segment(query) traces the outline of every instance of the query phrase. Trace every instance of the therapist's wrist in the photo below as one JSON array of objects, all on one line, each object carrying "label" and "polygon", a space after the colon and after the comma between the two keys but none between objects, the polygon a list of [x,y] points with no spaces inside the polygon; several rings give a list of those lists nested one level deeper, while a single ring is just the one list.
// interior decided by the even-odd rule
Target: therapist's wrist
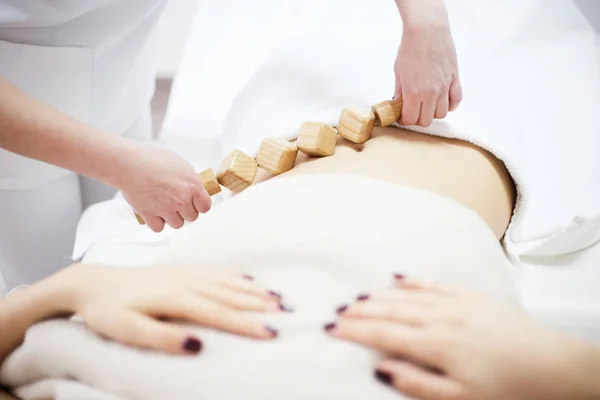
[{"label": "therapist's wrist", "polygon": [[396,0],[396,4],[400,13],[402,19],[404,35],[425,30],[449,29],[449,21],[446,7],[443,0]]},{"label": "therapist's wrist", "polygon": [[122,190],[128,178],[128,174],[135,168],[135,160],[139,157],[140,148],[144,145],[131,139],[115,135],[111,135],[104,144],[102,153],[97,154],[98,162],[92,177],[112,187]]}]

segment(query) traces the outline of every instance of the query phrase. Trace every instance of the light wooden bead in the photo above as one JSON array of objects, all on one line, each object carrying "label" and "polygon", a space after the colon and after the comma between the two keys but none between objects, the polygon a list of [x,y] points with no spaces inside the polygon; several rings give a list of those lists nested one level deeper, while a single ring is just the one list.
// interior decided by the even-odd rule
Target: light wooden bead
[{"label": "light wooden bead", "polygon": [[221,187],[217,179],[217,178],[212,169],[208,169],[198,174],[200,179],[200,180],[210,196],[212,196],[220,192],[221,192]]},{"label": "light wooden bead", "polygon": [[403,104],[402,97],[394,100],[389,101],[385,101],[377,104],[372,107],[373,113],[375,114],[376,118],[377,125],[383,127],[391,125],[395,122],[401,117]]},{"label": "light wooden bead", "polygon": [[[212,196],[217,193],[221,192],[221,188],[214,173],[212,169],[208,169],[199,173],[199,179],[210,196]],[[145,221],[143,219],[139,214],[135,213],[135,216],[139,224],[145,225]]]},{"label": "light wooden bead", "polygon": [[297,144],[278,138],[267,138],[262,141],[256,160],[259,166],[275,175],[278,175],[292,169],[295,163],[298,152]]},{"label": "light wooden bead", "polygon": [[298,136],[297,145],[300,151],[310,156],[316,156],[321,157],[326,156],[330,156],[334,153],[337,137],[337,133],[336,129],[329,125],[323,123],[313,122],[304,122],[301,126]]},{"label": "light wooden bead", "polygon": [[223,161],[217,176],[218,182],[233,192],[238,193],[244,190],[252,184],[257,172],[258,165],[255,159],[238,150],[233,150]]},{"label": "light wooden bead", "polygon": [[338,131],[341,136],[350,141],[356,143],[363,143],[370,139],[373,132],[375,121],[375,116],[373,112],[369,111],[352,108],[347,108],[342,111],[337,128]]}]

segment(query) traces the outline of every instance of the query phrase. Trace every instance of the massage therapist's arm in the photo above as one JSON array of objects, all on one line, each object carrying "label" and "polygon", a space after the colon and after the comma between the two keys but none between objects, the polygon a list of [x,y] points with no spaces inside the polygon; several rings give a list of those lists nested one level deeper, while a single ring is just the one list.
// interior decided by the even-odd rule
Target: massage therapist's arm
[{"label": "massage therapist's arm", "polygon": [[27,157],[55,165],[103,182],[121,190],[130,204],[144,219],[149,227],[156,231],[162,230],[165,221],[175,228],[183,226],[182,217],[187,220],[195,220],[200,212],[205,212],[210,208],[211,200],[192,167],[188,163],[169,151],[137,142],[117,135],[103,132],[81,123],[35,99],[0,77],[0,148]]},{"label": "massage therapist's arm", "polygon": [[87,327],[106,337],[128,345],[176,354],[197,354],[203,345],[191,329],[172,325],[164,319],[181,320],[191,323],[258,339],[273,339],[277,333],[262,323],[245,315],[239,311],[272,312],[288,311],[280,305],[280,298],[243,276],[227,273],[181,268],[146,268],[140,269],[85,265],[75,265],[62,270],[56,274],[25,289],[18,290],[0,301],[0,363],[24,340],[26,330],[38,322],[55,317],[79,314],[84,320]]},{"label": "massage therapist's arm", "polygon": [[446,9],[443,0],[395,0],[403,22],[403,33],[395,64],[396,85],[394,96],[403,98],[403,108],[400,123],[404,125],[416,125],[428,127],[434,119],[444,119],[448,112],[457,109],[462,99],[462,89],[459,76],[457,56]]}]

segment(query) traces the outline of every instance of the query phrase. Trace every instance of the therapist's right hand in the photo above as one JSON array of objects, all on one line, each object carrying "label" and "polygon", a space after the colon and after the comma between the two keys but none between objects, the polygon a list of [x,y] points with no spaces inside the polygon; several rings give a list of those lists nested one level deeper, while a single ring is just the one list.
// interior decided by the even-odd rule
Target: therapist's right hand
[{"label": "therapist's right hand", "polygon": [[128,154],[124,163],[127,166],[123,168],[114,186],[121,190],[126,200],[131,206],[144,220],[149,228],[156,232],[162,231],[166,223],[173,228],[178,229],[184,225],[184,221],[193,221],[197,219],[199,213],[206,213],[211,207],[211,198],[200,181],[197,173],[190,164],[170,150],[149,144],[140,144],[136,143]]},{"label": "therapist's right hand", "polygon": [[68,293],[63,302],[69,306],[62,309],[79,314],[89,328],[110,339],[135,347],[176,354],[196,354],[201,351],[202,343],[191,328],[170,321],[180,321],[258,339],[274,339],[278,333],[251,316],[245,315],[242,311],[267,312],[279,312],[288,311],[280,304],[281,296],[269,291],[252,281],[250,277],[228,273],[192,268],[157,267],[138,269],[88,265],[74,265],[63,270],[51,279],[55,287],[60,287],[62,293]]}]

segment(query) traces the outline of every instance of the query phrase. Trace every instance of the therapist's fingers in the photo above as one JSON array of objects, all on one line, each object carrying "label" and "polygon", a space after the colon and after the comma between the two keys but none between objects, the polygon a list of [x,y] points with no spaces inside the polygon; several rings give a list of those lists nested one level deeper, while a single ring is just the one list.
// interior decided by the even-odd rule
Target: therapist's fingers
[{"label": "therapist's fingers", "polygon": [[459,79],[457,77],[451,85],[449,93],[449,111],[453,111],[457,109],[461,102],[462,102],[463,96],[462,86]]},{"label": "therapist's fingers", "polygon": [[203,214],[209,211],[212,205],[212,200],[206,189],[202,188],[194,192],[192,199],[192,203],[197,212]]},{"label": "therapist's fingers", "polygon": [[421,103],[417,94],[403,93],[403,101],[402,112],[400,120],[400,124],[405,125],[416,125],[418,121],[421,108]]},{"label": "therapist's fingers", "polygon": [[87,324],[98,333],[109,338],[130,346],[176,354],[196,354],[200,352],[202,347],[202,342],[186,329],[164,322],[160,322],[149,317],[129,310],[124,310],[116,312],[108,312],[87,318],[83,316]]},{"label": "therapist's fingers", "polygon": [[182,220],[192,222],[194,221],[198,218],[199,214],[195,208],[192,202],[190,200],[190,202],[186,204],[179,210],[179,215],[184,219]]},{"label": "therapist's fingers", "polygon": [[142,215],[142,217],[144,220],[147,226],[153,231],[157,233],[161,232],[164,228],[165,226],[165,221],[161,218],[156,216]]},{"label": "therapist's fingers", "polygon": [[464,399],[466,394],[464,388],[458,383],[449,378],[405,361],[386,360],[379,365],[375,372],[375,377],[384,384],[394,387],[400,392],[412,398],[422,400],[449,400]]},{"label": "therapist's fingers", "polygon": [[277,331],[250,317],[238,311],[209,300],[199,296],[187,295],[182,295],[167,304],[162,303],[156,305],[156,312],[163,313],[166,317],[183,320],[203,326],[239,335],[260,339],[271,339],[277,336]]},{"label": "therapist's fingers", "polygon": [[171,212],[173,213],[167,213],[163,215],[163,218],[168,225],[175,229],[179,229],[180,228],[184,225],[184,221],[182,217],[177,213]]},{"label": "therapist's fingers", "polygon": [[449,109],[449,95],[445,92],[443,92],[447,94],[444,94],[438,98],[436,106],[434,118],[438,119],[442,119],[446,117],[448,113]]},{"label": "therapist's fingers", "polygon": [[434,115],[436,110],[437,100],[437,93],[431,93],[427,94],[424,100],[421,104],[419,118],[416,125],[423,127],[429,127],[433,121]]}]

